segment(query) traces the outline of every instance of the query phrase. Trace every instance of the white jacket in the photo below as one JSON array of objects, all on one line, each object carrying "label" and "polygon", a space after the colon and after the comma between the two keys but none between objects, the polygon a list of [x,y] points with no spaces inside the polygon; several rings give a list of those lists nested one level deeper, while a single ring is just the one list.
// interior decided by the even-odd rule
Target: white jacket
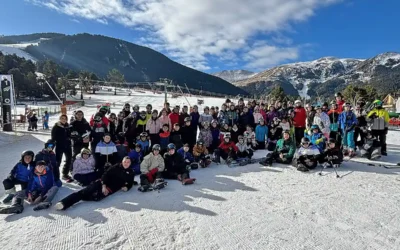
[{"label": "white jacket", "polygon": [[328,134],[331,132],[330,129],[330,121],[329,116],[325,113],[323,112],[319,114],[317,113],[316,113],[312,123],[318,125],[323,134]]}]

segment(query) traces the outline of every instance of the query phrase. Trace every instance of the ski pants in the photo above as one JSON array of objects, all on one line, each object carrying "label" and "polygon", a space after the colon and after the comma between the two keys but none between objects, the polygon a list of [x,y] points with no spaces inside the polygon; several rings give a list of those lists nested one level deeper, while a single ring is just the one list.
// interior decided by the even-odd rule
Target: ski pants
[{"label": "ski pants", "polygon": [[3,180],[4,189],[7,191],[8,190],[14,189],[16,185],[21,185],[21,189],[24,190],[27,188],[28,184],[28,182],[24,182],[16,179],[14,178],[7,178]]},{"label": "ski pants", "polygon": [[301,141],[301,140],[304,136],[305,127],[295,127],[295,137],[296,145],[300,145]]},{"label": "ski pants", "polygon": [[253,151],[251,150],[246,150],[242,152],[238,151],[237,153],[237,157],[240,158],[251,158],[253,155]]},{"label": "ski pants", "polygon": [[[54,187],[50,188],[42,198],[42,202],[51,202],[57,193],[59,189],[57,186],[52,186]],[[40,192],[35,192],[35,190],[32,194],[32,199],[34,200],[40,196]]]},{"label": "ski pants", "polygon": [[62,156],[65,155],[65,163],[62,169],[62,174],[67,176],[71,169],[72,157],[72,149],[70,145],[56,145],[55,150],[57,165],[56,169],[55,167],[54,170],[54,178],[56,181],[60,179],[60,172],[59,168],[61,165]]},{"label": "ski pants", "polygon": [[43,128],[47,130],[49,129],[48,122],[49,121],[44,121],[43,124]]},{"label": "ski pants", "polygon": [[157,172],[153,174],[151,174],[151,177],[150,175],[149,177],[150,173],[146,174],[141,174],[140,177],[140,184],[141,186],[150,184],[154,182],[154,180],[155,180],[162,177],[162,173],[161,172]]},{"label": "ski pants", "polygon": [[31,122],[31,126],[32,130],[37,130],[37,121],[33,122]]},{"label": "ski pants", "polygon": [[354,131],[343,132],[342,144],[343,146],[348,148],[350,150],[355,150],[354,133]]},{"label": "ski pants", "polygon": [[267,150],[270,151],[274,151],[276,147],[276,142],[271,141],[269,142],[268,142],[267,146]]},{"label": "ski pants", "polygon": [[288,159],[284,160],[280,158],[280,153],[278,152],[272,152],[274,153],[269,153],[266,158],[265,161],[266,162],[270,164],[271,166],[273,161],[274,161],[278,163],[285,164],[289,164],[291,163],[291,159]]},{"label": "ski pants", "polygon": [[91,183],[98,179],[96,171],[91,173],[83,174],[76,174],[72,177],[82,186],[87,186]]},{"label": "ski pants", "polygon": [[372,130],[372,134],[376,137],[377,137],[380,143],[381,147],[381,152],[382,154],[387,153],[386,135],[386,131],[384,130]]},{"label": "ski pants", "polygon": [[297,159],[296,160],[296,164],[295,166],[297,169],[300,164],[301,164],[305,166],[309,169],[311,170],[312,169],[316,168],[318,164],[318,160],[316,159],[308,159],[310,161],[306,162],[307,158],[305,157],[301,157]]},{"label": "ski pants", "polygon": [[[64,210],[68,208],[82,200],[85,201],[99,201],[105,198],[106,197],[102,192],[102,184],[100,180],[99,180],[76,192],[71,194],[60,201],[64,206]],[[111,192],[108,196],[112,194]]]},{"label": "ski pants", "polygon": [[[355,145],[358,146],[362,146],[362,144],[364,141],[365,135],[363,131],[360,127],[355,127],[354,136]],[[359,135],[361,140],[359,142],[358,139]]]},{"label": "ski pants", "polygon": [[367,150],[363,148],[362,147],[360,151],[361,157],[365,157],[369,159],[371,159],[373,155],[374,156],[381,156],[381,147],[372,147]]},{"label": "ski pants", "polygon": [[339,147],[340,147],[342,143],[341,144],[342,140],[341,135],[338,131],[331,131],[330,134],[330,138],[335,139]]},{"label": "ski pants", "polygon": [[[189,171],[185,169],[185,170],[180,173],[174,172],[168,172],[166,171],[162,172],[162,177],[166,179],[182,180],[189,178],[190,178]],[[180,176],[180,179],[179,178]]]},{"label": "ski pants", "polygon": [[266,148],[266,144],[265,141],[257,141],[257,149],[264,150]]},{"label": "ski pants", "polygon": [[225,160],[227,160],[228,157],[230,157],[234,159],[238,159],[237,158],[236,152],[232,150],[228,152],[224,152],[226,151],[220,149],[216,149],[215,152],[215,154],[217,159],[221,158]]}]

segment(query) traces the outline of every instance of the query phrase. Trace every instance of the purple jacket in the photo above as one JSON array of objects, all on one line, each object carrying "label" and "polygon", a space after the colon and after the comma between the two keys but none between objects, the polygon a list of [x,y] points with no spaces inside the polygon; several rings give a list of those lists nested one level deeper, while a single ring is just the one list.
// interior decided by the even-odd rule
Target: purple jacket
[{"label": "purple jacket", "polygon": [[277,117],[278,117],[278,113],[275,111],[269,111],[267,114],[267,121],[269,125],[272,123],[274,118]]},{"label": "purple jacket", "polygon": [[95,171],[95,161],[92,155],[87,159],[86,160],[81,157],[81,154],[77,155],[76,159],[73,164],[73,170],[72,175],[79,174],[86,174],[91,173]]}]

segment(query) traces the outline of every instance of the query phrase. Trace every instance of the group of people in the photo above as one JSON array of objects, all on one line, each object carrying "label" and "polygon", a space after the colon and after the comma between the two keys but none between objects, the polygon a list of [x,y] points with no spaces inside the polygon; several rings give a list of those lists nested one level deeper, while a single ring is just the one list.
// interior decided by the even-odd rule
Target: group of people
[{"label": "group of people", "polygon": [[[61,115],[59,121],[53,126],[50,139],[44,145],[43,150],[35,154],[31,151],[23,151],[21,158],[3,182],[6,193],[2,203],[11,205],[0,208],[0,213],[22,213],[24,199],[35,205],[34,211],[50,207],[53,198],[62,184],[61,180],[68,182],[76,181],[85,188],[68,196],[56,204],[56,209],[63,210],[82,200],[100,200],[120,190],[126,191],[139,184],[133,178],[139,175],[140,185],[138,190],[144,192],[165,187],[167,183],[165,179],[179,180],[183,185],[192,184],[197,180],[190,177],[190,170],[208,167],[212,162],[221,163],[221,158],[228,164],[235,161],[250,162],[256,150],[269,150],[267,155],[259,164],[270,166],[275,162],[283,164],[292,164],[300,171],[308,171],[320,164],[325,167],[338,167],[343,159],[343,155],[354,156],[357,149],[361,151],[361,156],[374,159],[386,154],[386,139],[389,117],[380,100],[374,101],[371,111],[365,110],[365,101],[359,101],[354,109],[350,103],[345,102],[341,94],[337,93],[330,106],[326,103],[319,105],[307,104],[304,109],[301,101],[289,102],[277,101],[273,106],[254,100],[246,103],[240,98],[237,104],[228,99],[222,104],[221,108],[205,106],[201,115],[196,105],[171,108],[168,102],[160,112],[148,104],[144,110],[126,103],[118,114],[112,113],[109,105],[100,105],[97,112],[87,122],[81,109],[75,112],[69,123],[67,115]],[[63,155],[66,160],[60,173]],[[16,190],[17,185],[21,186],[21,190]]]}]

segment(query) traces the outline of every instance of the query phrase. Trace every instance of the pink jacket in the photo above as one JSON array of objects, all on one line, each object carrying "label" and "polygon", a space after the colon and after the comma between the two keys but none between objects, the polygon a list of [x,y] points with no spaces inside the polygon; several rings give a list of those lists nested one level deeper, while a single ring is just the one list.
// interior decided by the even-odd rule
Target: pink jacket
[{"label": "pink jacket", "polygon": [[159,119],[161,123],[161,127],[165,124],[169,124],[169,131],[172,131],[172,124],[170,118],[167,116],[161,116],[157,119]]},{"label": "pink jacket", "polygon": [[81,157],[81,154],[78,154],[73,164],[73,169],[72,173],[73,177],[75,174],[86,174],[91,173],[95,171],[95,161],[92,155],[87,159],[86,160]]},{"label": "pink jacket", "polygon": [[159,133],[161,128],[162,128],[162,124],[159,119],[153,120],[151,117],[147,122],[146,126],[146,130],[149,131],[149,134],[157,134]]}]

